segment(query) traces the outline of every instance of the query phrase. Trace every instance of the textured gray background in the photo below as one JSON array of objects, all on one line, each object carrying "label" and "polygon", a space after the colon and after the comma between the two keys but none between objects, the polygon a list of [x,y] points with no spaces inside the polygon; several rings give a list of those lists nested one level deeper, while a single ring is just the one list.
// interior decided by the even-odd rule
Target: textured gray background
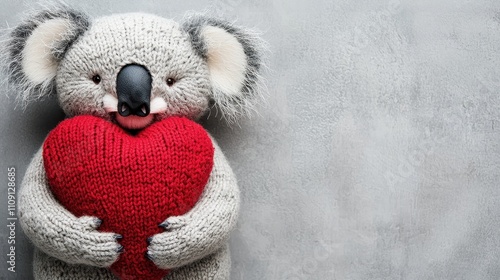
[{"label": "textured gray background", "polygon": [[[253,26],[265,32],[264,37],[270,44],[269,71],[266,75],[269,94],[268,104],[259,107],[260,115],[243,121],[239,127],[229,128],[211,120],[206,125],[219,141],[239,178],[243,196],[242,212],[238,228],[232,237],[233,279],[500,279],[500,68],[500,1],[493,0],[360,1],[356,0],[322,1],[291,0],[261,1],[226,0],[200,1],[117,1],[95,1],[69,1],[73,5],[84,6],[91,15],[96,16],[117,12],[144,11],[177,18],[187,10],[209,9],[245,25]],[[0,104],[1,150],[0,172],[1,192],[0,223],[1,279],[14,279],[15,275],[4,270],[7,251],[5,194],[8,166],[16,166],[19,182],[31,157],[47,133],[63,116],[52,100],[30,106],[25,112],[14,108],[14,99],[3,96],[8,90],[4,85]],[[0,27],[14,26],[23,10],[33,2],[1,0]],[[17,264],[17,279],[30,279],[31,246],[18,231]]]}]

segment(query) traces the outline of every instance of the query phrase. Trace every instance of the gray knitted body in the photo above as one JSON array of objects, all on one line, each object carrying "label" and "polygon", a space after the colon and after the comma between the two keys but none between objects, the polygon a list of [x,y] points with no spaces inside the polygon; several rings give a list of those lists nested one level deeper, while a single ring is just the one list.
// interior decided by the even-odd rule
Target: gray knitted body
[{"label": "gray knitted body", "polygon": [[[183,116],[197,121],[214,104],[226,119],[233,120],[249,111],[257,94],[258,72],[260,67],[259,40],[243,29],[222,21],[200,16],[187,17],[183,24],[152,15],[142,14],[113,15],[92,21],[83,14],[66,8],[50,11],[41,11],[24,22],[12,32],[9,44],[9,68],[11,81],[17,86],[24,101],[34,100],[55,90],[62,108],[69,117],[88,113],[114,122],[126,129],[141,129],[156,121],[173,116]],[[100,217],[77,217],[61,206],[52,194],[48,185],[40,149],[29,166],[20,192],[19,217],[23,230],[36,247],[34,261],[34,279],[117,279],[107,268],[119,258],[121,250],[117,233],[99,232]],[[239,209],[239,191],[232,171],[216,142],[212,139],[215,148],[214,163],[209,180],[197,204],[185,215],[168,218],[164,223],[165,231],[152,237],[148,247],[147,257],[160,268],[172,270],[164,279],[229,279],[230,260],[227,242],[236,223]],[[138,64],[147,68],[152,78],[151,103],[151,118],[121,118],[117,115],[116,78],[121,68],[130,64]]]},{"label": "gray knitted body", "polygon": [[[58,204],[50,192],[44,169],[40,150],[33,159],[28,169],[23,184],[20,201],[20,219],[26,234],[37,247],[34,258],[34,279],[117,279],[107,268],[119,257],[118,244],[113,233],[103,233],[96,231],[95,220],[88,217],[76,218]],[[165,279],[193,280],[200,279],[229,279],[230,259],[226,244],[230,232],[236,221],[239,205],[239,193],[235,178],[223,154],[215,143],[214,166],[208,183],[197,205],[186,216],[172,217],[168,220],[172,231],[157,235],[150,245],[153,259],[161,268],[175,268]],[[200,231],[204,227],[206,231]]]}]

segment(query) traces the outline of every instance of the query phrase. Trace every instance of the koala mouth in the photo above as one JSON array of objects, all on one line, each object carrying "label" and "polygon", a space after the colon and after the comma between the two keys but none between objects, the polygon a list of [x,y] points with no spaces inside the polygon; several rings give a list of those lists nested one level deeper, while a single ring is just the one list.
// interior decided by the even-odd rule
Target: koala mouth
[{"label": "koala mouth", "polygon": [[103,99],[104,110],[111,116],[112,120],[119,124],[123,128],[129,130],[141,130],[145,128],[150,125],[157,120],[159,115],[165,113],[167,108],[167,105],[164,99],[160,97],[156,97],[151,100],[149,114],[145,114],[148,112],[144,112],[144,116],[134,115],[123,116],[118,113],[118,105],[119,103],[117,98],[110,94],[106,94]]},{"label": "koala mouth", "polygon": [[118,114],[115,114],[115,119],[117,123],[121,126],[126,129],[135,130],[139,130],[143,129],[148,126],[154,121],[154,117],[153,114],[149,114],[148,116],[144,117],[134,116],[130,116],[124,117]]}]

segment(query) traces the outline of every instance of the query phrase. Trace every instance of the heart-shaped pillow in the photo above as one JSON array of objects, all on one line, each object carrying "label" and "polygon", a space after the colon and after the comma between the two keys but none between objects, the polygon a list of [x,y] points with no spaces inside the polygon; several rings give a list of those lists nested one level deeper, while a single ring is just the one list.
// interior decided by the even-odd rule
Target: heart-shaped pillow
[{"label": "heart-shaped pillow", "polygon": [[206,131],[198,124],[185,118],[173,117],[154,123],[135,135],[131,135],[116,125],[103,119],[91,116],[79,116],[61,122],[49,135],[43,145],[44,164],[49,184],[56,199],[67,209],[78,217],[86,215],[99,217],[103,222],[98,230],[120,234],[124,237],[120,242],[125,250],[111,267],[112,272],[122,279],[160,279],[167,274],[168,270],[161,270],[144,257],[147,250],[147,238],[163,231],[158,225],[168,217],[184,214],[192,208],[199,198],[209,178],[213,165],[214,148]]}]

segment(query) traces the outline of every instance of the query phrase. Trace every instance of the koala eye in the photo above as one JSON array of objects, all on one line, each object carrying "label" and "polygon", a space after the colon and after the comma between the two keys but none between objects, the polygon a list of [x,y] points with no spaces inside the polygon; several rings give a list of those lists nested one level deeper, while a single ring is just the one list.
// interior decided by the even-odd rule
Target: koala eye
[{"label": "koala eye", "polygon": [[166,81],[168,86],[174,86],[172,85],[176,82],[175,79],[171,78],[167,78],[167,80]]},{"label": "koala eye", "polygon": [[100,75],[97,74],[92,77],[92,81],[97,85],[101,82],[101,78]]}]

